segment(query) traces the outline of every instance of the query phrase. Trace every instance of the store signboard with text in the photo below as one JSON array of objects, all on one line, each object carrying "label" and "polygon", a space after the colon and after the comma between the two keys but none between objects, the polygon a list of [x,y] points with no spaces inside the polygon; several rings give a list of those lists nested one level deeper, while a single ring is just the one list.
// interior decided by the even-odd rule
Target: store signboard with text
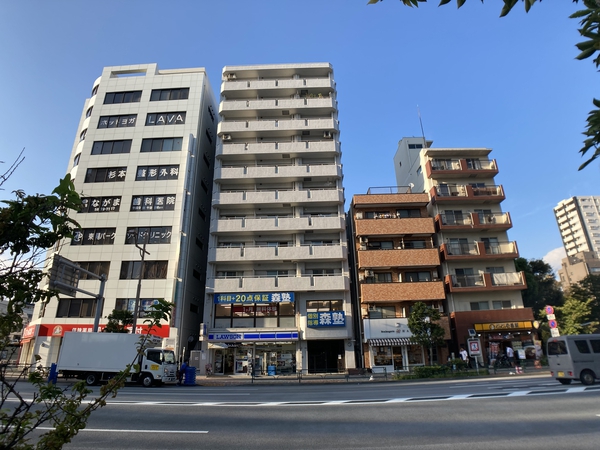
[{"label": "store signboard with text", "polygon": [[268,293],[230,293],[214,294],[214,304],[220,304],[251,303],[294,303],[294,292],[270,292]]}]

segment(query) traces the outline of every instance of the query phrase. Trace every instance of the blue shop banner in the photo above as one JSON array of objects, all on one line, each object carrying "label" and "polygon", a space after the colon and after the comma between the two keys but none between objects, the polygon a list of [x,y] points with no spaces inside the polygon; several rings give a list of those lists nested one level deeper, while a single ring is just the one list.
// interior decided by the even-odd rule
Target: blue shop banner
[{"label": "blue shop banner", "polygon": [[250,303],[294,303],[294,292],[274,292],[272,293],[250,293],[242,294],[236,293],[218,294],[214,294],[214,303],[219,304]]},{"label": "blue shop banner", "polygon": [[330,311],[328,312],[311,312],[307,313],[307,326],[312,328],[327,327],[345,326],[345,311]]}]

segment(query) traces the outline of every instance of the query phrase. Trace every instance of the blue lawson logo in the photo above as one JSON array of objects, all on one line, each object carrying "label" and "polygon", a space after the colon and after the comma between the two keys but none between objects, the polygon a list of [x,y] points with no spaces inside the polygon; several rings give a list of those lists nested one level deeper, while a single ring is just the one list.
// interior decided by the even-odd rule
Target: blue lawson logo
[{"label": "blue lawson logo", "polygon": [[298,332],[250,332],[246,333],[209,333],[208,336],[209,342],[228,341],[283,341],[298,340]]}]

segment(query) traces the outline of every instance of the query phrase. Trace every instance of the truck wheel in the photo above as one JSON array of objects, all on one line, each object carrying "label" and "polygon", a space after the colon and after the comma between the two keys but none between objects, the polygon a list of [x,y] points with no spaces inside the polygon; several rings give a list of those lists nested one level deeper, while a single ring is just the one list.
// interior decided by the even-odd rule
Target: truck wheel
[{"label": "truck wheel", "polygon": [[560,383],[564,385],[568,385],[571,384],[572,380],[570,379],[558,379],[556,380],[560,382]]},{"label": "truck wheel", "polygon": [[581,372],[580,377],[582,384],[587,385],[593,385],[595,381],[595,377],[593,372],[590,370],[585,370]]},{"label": "truck wheel", "polygon": [[144,387],[151,387],[153,384],[153,378],[151,374],[143,374],[140,379],[141,383]]},{"label": "truck wheel", "polygon": [[98,382],[98,375],[95,373],[91,372],[86,374],[85,381],[88,386],[92,386],[97,384]]}]

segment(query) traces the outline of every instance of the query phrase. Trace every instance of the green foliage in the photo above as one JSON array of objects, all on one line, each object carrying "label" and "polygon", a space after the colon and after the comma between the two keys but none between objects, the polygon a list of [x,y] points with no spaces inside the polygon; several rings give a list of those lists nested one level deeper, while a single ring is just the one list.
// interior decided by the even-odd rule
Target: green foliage
[{"label": "green foliage", "polygon": [[591,299],[591,313],[590,320],[600,322],[600,275],[589,275],[579,282],[571,286],[568,293],[571,297],[581,301],[586,301]]},{"label": "green foliage", "polygon": [[544,316],[542,312],[545,305],[558,306],[562,305],[564,300],[562,291],[559,284],[555,278],[551,266],[543,261],[534,259],[528,260],[524,258],[518,258],[515,262],[516,269],[525,273],[527,285],[527,289],[522,292],[523,302],[524,306],[532,308],[537,320],[541,320]]},{"label": "green foliage", "polygon": [[[593,60],[596,68],[600,67],[600,0],[581,0],[586,9],[578,10],[569,17],[573,19],[580,19],[579,34],[586,39],[575,45],[580,52],[576,57],[579,61],[595,56]],[[588,114],[586,130],[582,133],[586,137],[582,147],[579,151],[583,156],[594,149],[594,153],[579,167],[580,171],[600,156],[600,100],[593,98],[594,108]],[[503,0],[504,4],[499,17],[505,17],[518,2],[518,0]],[[428,0],[399,0],[405,5],[411,7],[418,7],[420,2],[425,4]],[[521,0],[527,13],[536,1],[536,0]],[[467,0],[456,0],[458,9],[465,4]],[[452,0],[440,0],[439,7],[448,4]],[[369,0],[367,4],[374,4],[384,0]],[[579,3],[579,0],[571,0],[575,3]]]},{"label": "green foliage", "polygon": [[105,327],[102,331],[108,333],[128,333],[129,331],[126,327],[133,325],[133,313],[127,310],[113,310],[111,314],[107,316],[108,321]]},{"label": "green foliage", "polygon": [[444,338],[445,332],[442,326],[437,323],[440,320],[441,316],[438,310],[430,307],[422,302],[416,302],[413,306],[408,321],[408,326],[412,334],[411,340],[429,349],[430,361],[432,365],[432,347],[436,346],[444,345]]},{"label": "green foliage", "polygon": [[452,369],[444,365],[442,366],[425,366],[415,367],[413,371],[415,375],[419,378],[430,378],[444,376]]},{"label": "green foliage", "polygon": [[555,309],[560,332],[564,335],[591,334],[598,327],[599,323],[591,319],[592,313],[592,299],[581,301],[572,297],[567,297],[563,306]]}]

